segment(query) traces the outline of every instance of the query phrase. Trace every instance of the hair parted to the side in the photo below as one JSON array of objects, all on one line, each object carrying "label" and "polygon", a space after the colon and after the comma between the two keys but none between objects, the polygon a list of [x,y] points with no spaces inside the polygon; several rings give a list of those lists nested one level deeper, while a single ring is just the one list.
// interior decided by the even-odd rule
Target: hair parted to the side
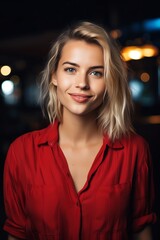
[{"label": "hair parted to the side", "polygon": [[134,131],[132,125],[131,116],[133,105],[131,94],[128,84],[127,73],[127,69],[126,65],[121,56],[119,47],[117,43],[110,36],[104,28],[97,24],[85,21],[82,21],[64,31],[57,39],[54,43],[49,53],[49,58],[47,63],[44,69],[41,73],[40,78],[40,97],[43,113],[48,115],[50,122],[54,122],[55,118],[62,122],[62,108],[61,104],[57,98],[57,90],[55,86],[51,83],[52,74],[56,72],[63,48],[66,43],[71,40],[82,40],[88,43],[93,43],[98,45],[103,48],[104,62],[104,76],[105,80],[106,88],[102,104],[99,109],[99,113],[97,117],[97,122],[98,126],[103,133],[107,133],[110,139],[113,140],[118,139],[124,135],[128,135],[130,132]]}]

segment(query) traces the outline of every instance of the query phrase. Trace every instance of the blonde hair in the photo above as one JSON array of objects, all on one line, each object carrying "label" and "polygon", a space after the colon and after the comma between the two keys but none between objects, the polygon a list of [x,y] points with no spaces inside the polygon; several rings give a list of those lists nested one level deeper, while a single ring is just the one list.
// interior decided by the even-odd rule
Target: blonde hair
[{"label": "blonde hair", "polygon": [[43,113],[48,115],[50,122],[54,122],[55,118],[62,122],[62,108],[61,104],[57,98],[57,90],[55,86],[51,82],[52,73],[56,72],[63,48],[66,43],[71,40],[82,40],[88,43],[93,43],[98,45],[102,47],[103,51],[104,59],[104,73],[106,88],[104,95],[103,102],[99,109],[99,113],[97,117],[97,122],[98,126],[103,133],[107,133],[110,139],[113,140],[118,139],[124,135],[129,134],[133,129],[131,121],[131,111],[133,106],[130,89],[129,89],[127,77],[127,70],[126,65],[121,56],[120,51],[118,45],[110,36],[105,30],[104,28],[96,24],[89,22],[79,22],[78,24],[71,27],[66,30],[61,34],[53,45],[49,53],[49,58],[45,68],[44,69],[41,74],[40,83],[40,95],[42,106]]}]

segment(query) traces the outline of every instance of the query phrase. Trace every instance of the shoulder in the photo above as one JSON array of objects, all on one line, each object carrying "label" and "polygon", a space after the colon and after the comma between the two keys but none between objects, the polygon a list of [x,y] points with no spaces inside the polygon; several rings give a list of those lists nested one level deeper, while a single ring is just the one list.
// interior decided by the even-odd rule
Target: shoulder
[{"label": "shoulder", "polygon": [[42,129],[36,130],[29,132],[25,133],[13,140],[9,147],[9,151],[15,152],[15,153],[19,155],[22,153],[22,154],[26,153],[27,154],[33,152],[34,154],[35,150],[38,150],[40,146],[43,146],[49,144],[54,141],[58,141],[58,121],[55,122],[50,124],[46,127]]},{"label": "shoulder", "polygon": [[14,139],[9,146],[6,156],[6,164],[7,164],[13,167],[19,163],[20,164],[25,161],[26,161],[27,158],[27,162],[31,157],[32,159],[38,150],[38,143],[41,136],[45,136],[46,132],[48,132],[49,125],[48,127],[38,130],[31,131],[23,134]]},{"label": "shoulder", "polygon": [[20,172],[20,170],[23,164],[25,164],[25,169],[29,169],[28,173],[32,168],[33,170],[33,166],[39,158],[41,153],[44,152],[40,147],[41,146],[45,146],[45,151],[47,145],[51,139],[51,137],[53,138],[54,137],[54,133],[56,133],[54,124],[50,124],[45,128],[38,130],[28,132],[23,134],[15,139],[10,145],[7,152],[5,162],[5,169],[11,169],[12,173],[13,171],[16,177],[17,173],[18,170],[20,175],[21,170]]},{"label": "shoulder", "polygon": [[145,138],[137,133],[133,133],[128,136],[121,139],[122,146],[123,144],[125,148],[126,146],[127,148],[127,146],[132,148],[133,149],[138,151],[142,151],[145,150],[149,148],[149,144]]},{"label": "shoulder", "polygon": [[39,142],[41,138],[47,134],[49,130],[50,126],[51,127],[50,125],[42,129],[31,131],[23,134],[14,139],[10,145],[10,147],[14,148],[18,148],[18,149],[23,146],[26,147],[30,146],[31,145],[38,145]]},{"label": "shoulder", "polygon": [[143,166],[147,164],[149,166],[151,163],[151,158],[150,147],[148,141],[142,136],[136,133],[133,134],[132,134],[128,137],[124,137],[126,138],[122,139],[122,144],[124,148],[124,151],[127,152],[128,155],[130,159],[133,158],[135,159],[135,163],[137,163],[139,167]]},{"label": "shoulder", "polygon": [[130,157],[129,158],[133,157],[135,160],[142,159],[138,161],[140,161],[146,159],[146,160],[150,158],[150,149],[148,141],[141,135],[140,135],[137,133],[132,133],[128,136],[123,137],[119,140],[122,146],[123,146],[123,150],[125,154],[128,154],[126,155]]}]

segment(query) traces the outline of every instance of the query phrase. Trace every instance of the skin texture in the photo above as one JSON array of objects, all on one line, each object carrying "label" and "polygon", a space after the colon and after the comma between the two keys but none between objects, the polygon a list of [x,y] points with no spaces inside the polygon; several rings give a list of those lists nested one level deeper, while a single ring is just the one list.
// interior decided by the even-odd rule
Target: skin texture
[{"label": "skin texture", "polygon": [[[64,47],[62,52],[62,56],[59,62],[57,72],[53,76],[52,81],[55,86],[57,86],[57,94],[60,101],[62,103],[65,114],[68,112],[79,115],[93,114],[95,109],[102,103],[103,99],[103,95],[105,90],[105,86],[103,74],[104,71],[103,66],[103,53],[101,47],[94,44],[89,44],[83,41],[75,41],[71,40]],[[75,94],[79,94],[76,98]]]}]

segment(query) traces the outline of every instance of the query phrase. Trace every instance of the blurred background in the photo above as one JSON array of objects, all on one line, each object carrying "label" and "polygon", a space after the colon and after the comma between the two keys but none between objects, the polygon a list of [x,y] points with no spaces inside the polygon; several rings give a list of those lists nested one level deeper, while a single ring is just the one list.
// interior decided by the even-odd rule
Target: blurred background
[{"label": "blurred background", "polygon": [[159,206],[160,200],[160,127],[160,11],[156,0],[149,1],[137,0],[132,1],[118,0],[105,1],[103,0],[83,0],[35,1],[12,1],[6,0],[0,2],[0,179],[1,189],[0,196],[0,240],[6,240],[6,234],[2,229],[5,217],[3,199],[3,187],[2,183],[4,162],[9,145],[16,137],[26,132],[47,126],[48,122],[42,115],[38,100],[39,89],[38,91],[37,81],[39,74],[44,67],[48,52],[52,43],[59,33],[67,26],[78,20],[82,20],[93,21],[104,26],[110,32],[111,36],[117,40],[120,45],[122,54],[128,66],[128,79],[135,105],[135,112],[134,125],[138,133],[144,136],[149,143],[153,161],[155,188],[156,193],[155,208],[158,218],[153,230],[154,234],[154,240],[160,240],[160,227],[159,222],[160,210]]}]

